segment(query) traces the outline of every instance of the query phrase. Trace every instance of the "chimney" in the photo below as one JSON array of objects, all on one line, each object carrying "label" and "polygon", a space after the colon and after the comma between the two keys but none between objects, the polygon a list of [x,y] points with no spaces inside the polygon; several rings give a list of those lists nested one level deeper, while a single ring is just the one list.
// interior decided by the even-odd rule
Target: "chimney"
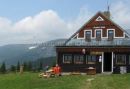
[{"label": "chimney", "polygon": [[110,9],[109,5],[108,4],[107,11],[104,11],[103,13],[109,20],[111,18]]},{"label": "chimney", "polygon": [[110,11],[104,11],[103,13],[109,20],[111,16]]}]

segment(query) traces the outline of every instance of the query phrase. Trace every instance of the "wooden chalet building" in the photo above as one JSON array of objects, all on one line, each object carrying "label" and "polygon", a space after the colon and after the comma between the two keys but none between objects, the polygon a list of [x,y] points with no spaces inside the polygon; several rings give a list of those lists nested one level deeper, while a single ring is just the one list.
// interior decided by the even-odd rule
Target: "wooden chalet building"
[{"label": "wooden chalet building", "polygon": [[110,12],[108,11],[104,11],[106,12],[99,12],[95,15],[86,23],[76,32],[62,45],[58,46],[56,46],[57,56],[57,62],[61,67],[63,72],[87,72],[87,68],[94,68],[96,69],[96,73],[102,73],[107,72],[116,73],[120,73],[121,71],[130,72],[130,35],[125,30],[115,23],[110,19]]}]

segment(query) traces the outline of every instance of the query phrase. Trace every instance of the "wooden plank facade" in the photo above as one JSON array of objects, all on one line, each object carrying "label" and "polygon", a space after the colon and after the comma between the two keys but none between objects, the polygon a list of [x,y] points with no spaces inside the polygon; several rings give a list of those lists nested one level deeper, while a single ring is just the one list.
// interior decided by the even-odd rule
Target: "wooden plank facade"
[{"label": "wooden plank facade", "polygon": [[[90,66],[91,67],[95,68],[97,73],[109,72],[116,73],[121,73],[121,71],[128,72],[130,72],[130,37],[128,33],[122,28],[115,23],[105,14],[101,12],[99,12],[94,16],[86,23],[76,32],[65,42],[65,44],[58,46],[56,46],[57,56],[57,62],[61,67],[63,72],[87,72],[87,70]],[[104,13],[107,13],[109,16],[110,12],[108,11]]]}]

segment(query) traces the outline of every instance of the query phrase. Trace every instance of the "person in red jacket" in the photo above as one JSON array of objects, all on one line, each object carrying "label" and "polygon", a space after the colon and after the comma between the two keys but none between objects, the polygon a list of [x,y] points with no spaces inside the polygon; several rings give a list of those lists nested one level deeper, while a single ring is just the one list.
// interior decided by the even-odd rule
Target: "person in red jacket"
[{"label": "person in red jacket", "polygon": [[56,65],[53,70],[54,70],[54,74],[57,76],[60,76],[61,74],[61,68],[57,63]]}]

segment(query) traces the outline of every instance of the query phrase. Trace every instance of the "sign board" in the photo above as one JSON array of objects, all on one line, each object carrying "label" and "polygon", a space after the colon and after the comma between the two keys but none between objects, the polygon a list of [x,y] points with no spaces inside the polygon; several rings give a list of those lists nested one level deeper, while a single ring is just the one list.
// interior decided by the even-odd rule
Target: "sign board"
[{"label": "sign board", "polygon": [[102,52],[90,52],[91,55],[102,55]]}]

